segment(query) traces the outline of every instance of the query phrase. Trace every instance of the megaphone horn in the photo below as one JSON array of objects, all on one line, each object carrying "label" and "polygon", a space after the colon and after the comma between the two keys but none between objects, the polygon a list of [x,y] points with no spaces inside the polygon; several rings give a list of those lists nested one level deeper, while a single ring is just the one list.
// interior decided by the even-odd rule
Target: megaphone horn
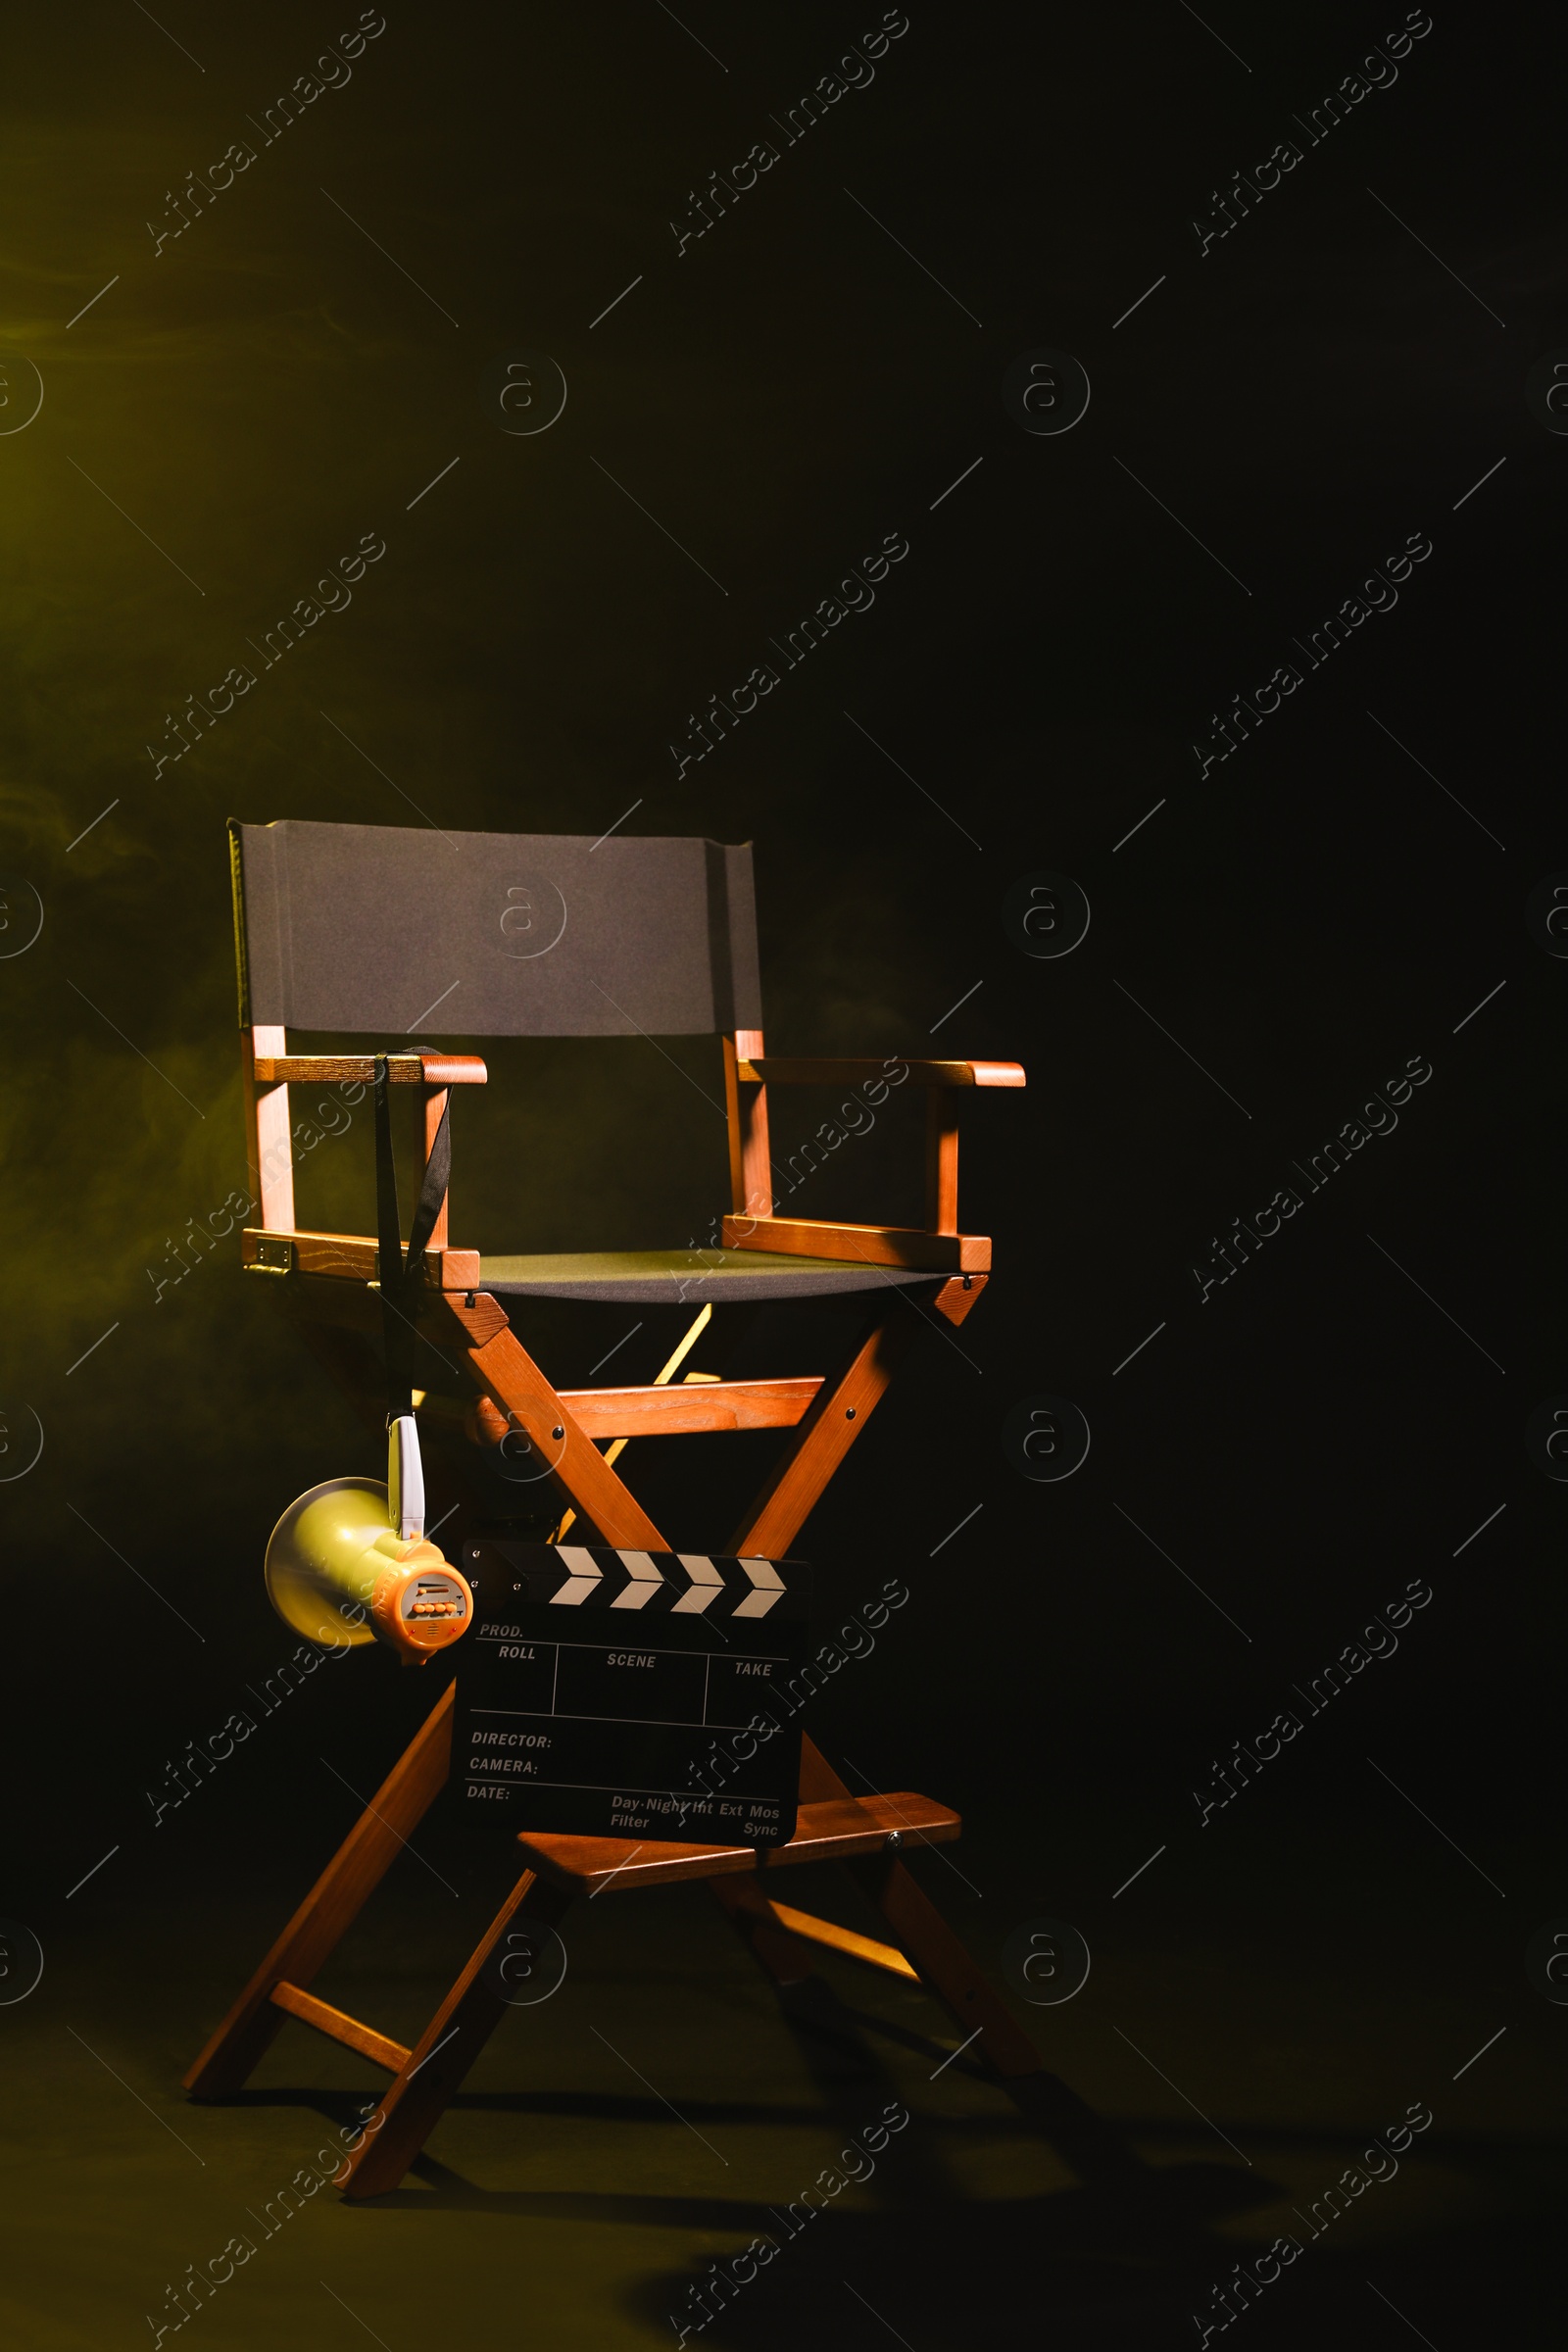
[{"label": "megaphone horn", "polygon": [[423,1535],[423,1490],[416,1430],[412,1416],[398,1416],[389,1427],[389,1483],[345,1477],[326,1481],[298,1497],[279,1519],[268,1544],[265,1572],[269,1595],[276,1612],[295,1632],[325,1648],[379,1641],[411,1663],[418,1663],[463,1636],[472,1619],[472,1594],[466,1579]]}]

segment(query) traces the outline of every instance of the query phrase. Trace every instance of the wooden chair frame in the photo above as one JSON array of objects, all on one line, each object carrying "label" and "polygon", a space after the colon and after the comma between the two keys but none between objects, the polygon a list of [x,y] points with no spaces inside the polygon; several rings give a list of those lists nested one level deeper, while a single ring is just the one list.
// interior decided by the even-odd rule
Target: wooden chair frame
[{"label": "wooden chair frame", "polygon": [[[453,1696],[450,1686],[183,2080],[191,2096],[217,2099],[237,2091],[290,2015],[387,2069],[394,2079],[338,2184],[353,2199],[395,2188],[506,2009],[485,1969],[520,1920],[554,1927],[576,1896],[688,1879],[705,1880],[759,1961],[780,1985],[808,1975],[813,1947],[825,1947],[927,1987],[946,2008],[979,2061],[1082,2177],[1125,2176],[1140,2169],[1111,2131],[1055,2076],[906,1869],[900,1850],[957,1837],[959,1817],[916,1793],[856,1797],[808,1737],[803,1741],[798,1832],[774,1850],[523,1834],[525,1867],[485,1936],[411,2050],[318,1999],[309,1986],[444,1785],[450,1773]],[[673,1548],[599,1448],[604,1440],[746,1427],[796,1431],[729,1544],[730,1553],[782,1558],[878,1403],[921,1318],[888,1303],[851,1358],[827,1378],[557,1391],[520,1343],[499,1298],[483,1290],[478,1253],[450,1247],[444,1200],[427,1252],[419,1331],[461,1356],[476,1392],[477,1434],[525,1433],[549,1467],[557,1495],[608,1544],[661,1552]],[[1015,1063],[915,1060],[902,1065],[928,1092],[926,1227],[917,1230],[774,1217],[766,1117],[768,1085],[863,1083],[886,1073],[878,1061],[770,1059],[759,1030],[723,1037],[732,1198],[723,1246],[921,1271],[942,1278],[932,1303],[951,1324],[962,1322],[990,1279],[990,1241],[957,1231],[957,1107],[965,1088],[1024,1084]],[[292,1056],[280,1026],[241,1031],[252,1182],[262,1220],[243,1234],[245,1266],[283,1278],[308,1324],[373,1332],[379,1321],[373,1239],[304,1231],[295,1225],[288,1085],[372,1080],[370,1055]],[[881,1913],[892,1940],[883,1943],[777,1901],[766,1877],[784,1866],[826,1859],[847,1861]],[[421,1087],[427,1155],[453,1086],[486,1079],[479,1058],[420,1051],[388,1057],[392,1081]]]}]

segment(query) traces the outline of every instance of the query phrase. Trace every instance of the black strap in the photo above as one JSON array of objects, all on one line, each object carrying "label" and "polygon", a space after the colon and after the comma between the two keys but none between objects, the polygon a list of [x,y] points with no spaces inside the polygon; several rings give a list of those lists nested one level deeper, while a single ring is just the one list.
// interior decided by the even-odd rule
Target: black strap
[{"label": "black strap", "polygon": [[378,1275],[382,1306],[389,1421],[411,1413],[415,1364],[416,1315],[427,1245],[450,1184],[450,1093],[431,1146],[413,1221],[406,1261],[403,1253],[388,1094],[390,1078],[386,1054],[375,1056],[374,1099],[377,1208]]}]

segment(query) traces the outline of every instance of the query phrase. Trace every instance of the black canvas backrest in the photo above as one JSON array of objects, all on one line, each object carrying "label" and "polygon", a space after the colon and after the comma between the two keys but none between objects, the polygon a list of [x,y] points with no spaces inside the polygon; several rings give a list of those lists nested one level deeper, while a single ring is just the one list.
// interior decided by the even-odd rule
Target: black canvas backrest
[{"label": "black canvas backrest", "polygon": [[394,1036],[413,1035],[431,1017],[430,1034],[559,1037],[626,1034],[710,1034],[761,1026],[751,848],[690,838],[536,836],[294,821],[257,825],[230,822],[241,1024]]}]

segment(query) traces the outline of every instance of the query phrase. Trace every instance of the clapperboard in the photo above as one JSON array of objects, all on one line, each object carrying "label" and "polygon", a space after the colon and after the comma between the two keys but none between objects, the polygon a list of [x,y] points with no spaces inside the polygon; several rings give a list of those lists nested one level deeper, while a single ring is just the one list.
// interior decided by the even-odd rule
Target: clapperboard
[{"label": "clapperboard", "polygon": [[658,1840],[769,1846],[786,1842],[796,1829],[804,1681],[795,1681],[808,1654],[809,1571],[800,1562],[541,1544],[479,1528],[466,1544],[462,1566],[475,1596],[472,1627],[457,1652],[453,1785],[467,1819],[493,1818],[511,1833],[532,1830]]}]

